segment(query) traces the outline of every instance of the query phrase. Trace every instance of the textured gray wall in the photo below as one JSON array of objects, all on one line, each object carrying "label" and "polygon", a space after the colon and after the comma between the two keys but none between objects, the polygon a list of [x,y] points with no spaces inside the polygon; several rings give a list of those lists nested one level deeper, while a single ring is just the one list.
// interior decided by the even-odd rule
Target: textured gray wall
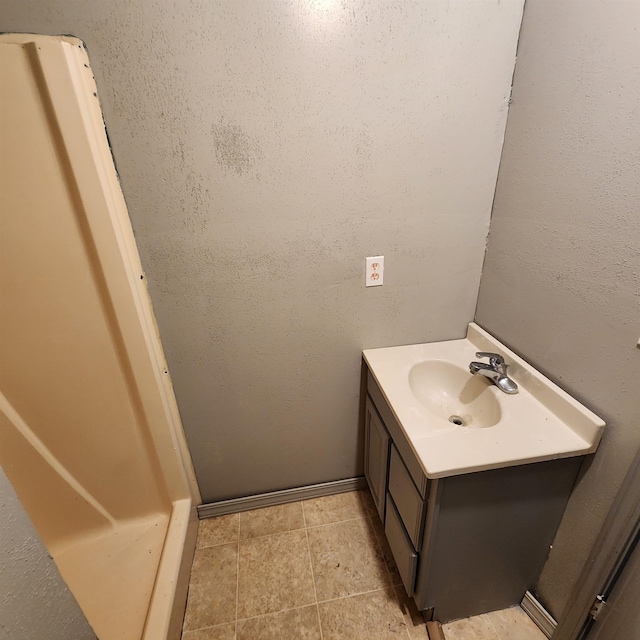
[{"label": "textured gray wall", "polygon": [[56,566],[46,550],[4,473],[0,467],[0,640],[95,640],[95,636],[71,593],[60,576]]},{"label": "textured gray wall", "polygon": [[[108,0],[99,3],[76,0],[11,0],[3,3],[0,30],[74,34],[87,43],[113,148],[140,251],[203,497],[208,501],[351,477],[361,473],[361,438],[357,426],[361,348],[461,337],[473,317],[506,115],[523,0],[417,1],[359,0],[189,1]],[[386,256],[385,285],[364,289],[364,256]]]},{"label": "textured gray wall", "polygon": [[617,491],[640,444],[639,411],[640,350],[635,347],[640,333],[640,158],[639,151],[640,113],[640,6],[637,2],[565,1],[527,0],[518,54],[513,95],[477,309],[478,322],[543,371],[609,423],[600,449],[586,467],[572,498],[537,589],[556,617],[560,615]]}]

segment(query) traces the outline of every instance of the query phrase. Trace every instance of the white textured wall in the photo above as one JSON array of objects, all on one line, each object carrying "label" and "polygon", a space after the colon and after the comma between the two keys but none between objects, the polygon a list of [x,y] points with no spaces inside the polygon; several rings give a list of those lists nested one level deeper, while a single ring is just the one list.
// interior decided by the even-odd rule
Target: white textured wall
[{"label": "white textured wall", "polygon": [[[149,284],[203,498],[207,501],[351,477],[360,473],[362,441],[357,427],[361,348],[461,337],[473,318],[504,128],[523,0],[403,0],[143,1],[13,0],[3,5],[0,30],[74,34],[87,42],[115,156]],[[385,286],[364,290],[364,256],[380,254],[386,257]]]},{"label": "white textured wall", "polygon": [[95,640],[95,636],[71,593],[62,579],[56,566],[43,545],[28,516],[22,507],[4,473],[0,467],[0,640]]},{"label": "white textured wall", "polygon": [[639,410],[640,350],[635,346],[640,335],[640,109],[640,3],[630,2],[527,0],[515,76],[513,96],[476,316],[476,320],[601,416],[608,424],[602,444],[579,480],[538,586],[539,593],[556,617],[560,616],[619,487],[640,445]]}]

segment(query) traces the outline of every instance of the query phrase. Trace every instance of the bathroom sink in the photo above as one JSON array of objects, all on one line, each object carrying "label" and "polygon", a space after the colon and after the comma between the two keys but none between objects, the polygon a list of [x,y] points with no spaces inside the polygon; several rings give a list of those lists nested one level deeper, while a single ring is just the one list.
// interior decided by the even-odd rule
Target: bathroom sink
[{"label": "bathroom sink", "polygon": [[[605,425],[602,420],[479,326],[471,322],[465,339],[365,350],[363,356],[371,373],[427,476],[435,478],[593,453],[597,448]],[[501,355],[509,366],[509,376],[518,384],[518,394],[510,395],[501,391],[487,378],[469,373],[469,363],[477,359],[476,352],[492,352]]]},{"label": "bathroom sink", "polygon": [[487,378],[470,375],[469,371],[449,362],[440,360],[428,360],[412,366],[409,372],[409,386],[417,400],[429,411],[439,418],[458,426],[475,427],[492,427],[500,421],[502,415],[499,397],[494,390],[494,386]]}]

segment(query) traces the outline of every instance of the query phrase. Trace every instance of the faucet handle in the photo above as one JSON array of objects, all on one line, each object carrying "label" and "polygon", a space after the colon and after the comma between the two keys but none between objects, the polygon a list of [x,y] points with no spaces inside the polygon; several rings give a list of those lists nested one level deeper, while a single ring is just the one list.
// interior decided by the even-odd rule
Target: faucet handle
[{"label": "faucet handle", "polygon": [[489,360],[490,366],[496,369],[501,366],[505,375],[508,365],[505,364],[504,358],[500,355],[495,353],[489,352],[477,352],[475,357],[482,358],[488,358]]},{"label": "faucet handle", "polygon": [[476,352],[476,357],[481,358],[489,358],[492,363],[500,364],[504,364],[504,358],[500,355],[495,353],[489,352]]}]

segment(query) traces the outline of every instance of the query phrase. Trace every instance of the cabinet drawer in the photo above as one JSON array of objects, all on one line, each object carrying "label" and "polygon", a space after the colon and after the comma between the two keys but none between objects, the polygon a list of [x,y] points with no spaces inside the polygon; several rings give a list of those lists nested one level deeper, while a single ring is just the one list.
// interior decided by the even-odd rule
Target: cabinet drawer
[{"label": "cabinet drawer", "polygon": [[418,556],[405,530],[391,496],[387,493],[386,504],[386,510],[385,533],[399,572],[408,595],[413,596],[415,580]]},{"label": "cabinet drawer", "polygon": [[419,551],[421,547],[424,516],[426,504],[413,482],[396,448],[392,444],[389,474],[389,489],[396,507],[415,549]]}]

